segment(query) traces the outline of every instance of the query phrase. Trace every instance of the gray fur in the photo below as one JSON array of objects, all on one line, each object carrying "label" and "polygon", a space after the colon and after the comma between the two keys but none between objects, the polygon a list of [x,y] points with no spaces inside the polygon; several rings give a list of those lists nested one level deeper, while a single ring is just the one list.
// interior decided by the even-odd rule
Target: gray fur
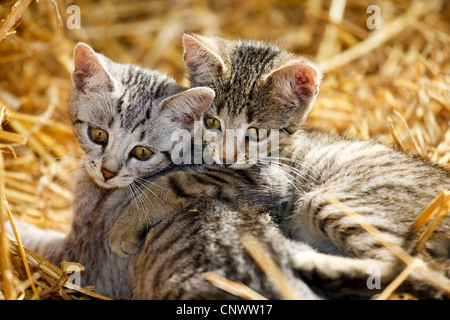
[{"label": "gray fur", "polygon": [[[447,171],[416,156],[402,152],[372,141],[363,141],[331,135],[315,130],[303,130],[295,134],[293,146],[285,150],[284,156],[295,159],[290,165],[304,173],[297,181],[304,193],[296,193],[296,207],[293,214],[284,221],[284,227],[290,230],[293,236],[301,240],[321,247],[322,251],[332,252],[354,257],[363,256],[379,259],[387,259],[385,250],[377,245],[375,240],[361,234],[356,222],[348,218],[327,202],[330,197],[336,198],[361,215],[370,223],[385,233],[389,240],[407,249],[411,248],[420,233],[414,235],[410,234],[412,224],[418,216],[442,190],[450,189],[450,175]],[[437,226],[435,237],[448,237],[450,231],[447,219]],[[360,236],[363,243],[358,242]]]},{"label": "gray fur", "polygon": [[[205,117],[211,116],[220,119],[223,129],[237,129],[257,125],[280,129],[280,159],[273,159],[269,154],[259,160],[264,169],[257,181],[263,181],[262,175],[267,168],[290,180],[293,199],[291,212],[271,210],[272,215],[278,216],[282,230],[291,237],[311,245],[329,256],[317,254],[317,258],[296,259],[295,264],[298,270],[307,274],[313,270],[332,280],[342,276],[341,282],[348,278],[350,286],[359,276],[359,283],[365,283],[362,269],[381,263],[384,281],[391,280],[402,266],[389,250],[381,246],[354,221],[327,202],[333,196],[362,215],[391,241],[413,254],[411,250],[418,236],[411,234],[412,222],[440,191],[450,188],[450,175],[445,169],[409,154],[372,141],[361,141],[312,130],[300,129],[311,108],[317,89],[307,83],[305,88],[299,90],[293,84],[298,73],[290,73],[290,68],[307,65],[317,72],[315,87],[320,81],[321,75],[308,60],[285,52],[274,46],[259,42],[231,41],[217,37],[208,37],[185,35],[185,61],[193,86],[201,85],[214,88],[216,95],[213,105],[205,113]],[[418,254],[442,275],[449,274],[447,245],[450,232],[448,216],[439,226],[427,250]],[[189,189],[189,195],[183,193],[176,195],[181,201],[172,199],[167,203],[177,203],[173,212],[203,196],[214,196],[204,184],[211,185],[210,181],[195,182],[198,173],[193,171],[191,181],[184,190]],[[424,284],[427,289],[417,288],[416,294],[426,297],[442,297],[442,293]],[[249,199],[249,194],[232,191],[237,185],[226,183],[219,186],[237,198]],[[347,272],[338,272],[339,267],[333,268],[331,261],[339,261],[341,255]],[[266,195],[255,189],[257,196],[251,201],[264,205]],[[123,220],[140,213],[135,210],[119,218],[117,225],[127,225]],[[113,248],[115,253],[135,252],[138,242],[134,239],[134,244],[124,252]],[[126,228],[128,235],[116,238],[125,243],[133,238]],[[166,209],[158,212],[157,222],[171,211]],[[248,167],[230,165],[245,173]],[[256,188],[258,184],[250,183],[249,188]],[[115,246],[122,249],[127,246],[122,244]],[[328,256],[330,263],[322,263]],[[356,285],[353,289],[365,290]],[[322,266],[333,269],[324,270]],[[443,277],[441,282],[448,283]]]},{"label": "gray fur", "polygon": [[[332,135],[318,131],[300,129],[309,110],[299,118],[295,118],[298,126],[288,126],[285,131],[290,135],[280,145],[279,170],[288,174],[293,185],[294,198],[292,211],[282,217],[281,227],[291,237],[309,244],[322,252],[364,260],[369,264],[383,261],[394,265],[384,277],[390,279],[398,267],[398,262],[388,250],[381,246],[354,221],[327,202],[333,196],[356,212],[360,213],[370,223],[381,230],[386,238],[414,254],[411,250],[420,233],[411,234],[411,226],[414,221],[439,192],[450,189],[450,173],[444,169],[418,157],[373,141],[363,141]],[[213,106],[207,113],[217,110],[228,110],[228,101],[235,105],[246,105],[241,114],[260,109],[262,114],[272,109],[271,118],[277,118],[276,112],[280,109],[284,115],[283,107],[287,101],[272,100],[273,92],[260,90],[248,91],[244,88],[248,82],[236,83],[235,79],[250,79],[260,76],[264,81],[265,77],[254,63],[247,64],[245,50],[252,52],[257,48],[262,52],[278,52],[279,56],[295,61],[302,59],[279,52],[275,46],[243,41],[229,41],[217,37],[185,36],[185,42],[200,41],[202,45],[210,49],[228,66],[213,74],[214,80],[197,76],[198,69],[212,67],[205,56],[201,65],[192,63],[190,54],[184,53],[192,84],[209,86],[217,92]],[[450,217],[447,216],[439,225],[432,240],[428,244],[428,250],[419,254],[442,274],[450,276],[448,243],[450,238]],[[227,118],[227,128],[235,127],[234,119],[239,118],[228,112],[223,118]],[[297,259],[298,269],[310,270],[314,259],[309,259],[304,265]],[[275,62],[267,68],[279,68]],[[263,163],[275,159],[268,158]],[[433,296],[432,290],[428,293]]]},{"label": "gray fur", "polygon": [[268,299],[280,299],[284,298],[242,246],[241,238],[248,233],[254,235],[281,270],[300,298],[317,300],[321,298],[310,289],[295,273],[291,267],[293,254],[300,252],[310,252],[311,248],[288,239],[281,234],[277,225],[271,221],[267,211],[260,207],[250,206],[246,203],[240,203],[237,210],[233,210],[220,200],[209,198],[204,198],[196,203],[196,211],[183,210],[167,218],[150,230],[140,251],[132,263],[134,285],[133,298],[138,299],[238,299],[233,295],[217,288],[205,280],[204,272],[212,272],[233,281],[245,284]]},{"label": "gray fur", "polygon": [[[195,118],[209,106],[214,96],[212,89],[203,88],[187,90],[177,85],[174,80],[158,72],[131,65],[118,64],[95,52],[86,44],[79,44],[74,52],[75,69],[73,75],[73,85],[70,101],[70,113],[74,128],[75,137],[85,152],[80,170],[74,182],[74,194],[73,219],[69,233],[65,238],[60,234],[51,234],[40,240],[25,233],[31,229],[24,226],[24,245],[58,264],[63,260],[81,262],[86,269],[82,276],[82,285],[95,285],[97,292],[116,298],[131,297],[131,288],[127,273],[129,259],[120,259],[111,253],[106,237],[107,231],[111,228],[111,224],[124,209],[139,185],[139,180],[168,168],[172,163],[168,154],[176,144],[170,138],[171,133],[178,129],[190,129]],[[154,156],[146,161],[140,161],[131,157],[130,153],[135,145],[142,145],[152,149]],[[108,132],[108,141],[103,145],[91,141],[88,133],[89,127],[98,127]],[[100,170],[105,167],[117,174],[111,179],[104,178]]]}]

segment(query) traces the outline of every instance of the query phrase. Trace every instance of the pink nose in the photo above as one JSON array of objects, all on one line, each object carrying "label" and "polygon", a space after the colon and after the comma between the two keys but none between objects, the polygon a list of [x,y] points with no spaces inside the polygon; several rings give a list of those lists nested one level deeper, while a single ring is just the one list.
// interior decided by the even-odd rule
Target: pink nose
[{"label": "pink nose", "polygon": [[117,173],[112,172],[106,169],[107,168],[102,168],[101,171],[103,176],[105,180],[105,181],[110,179],[117,175]]}]

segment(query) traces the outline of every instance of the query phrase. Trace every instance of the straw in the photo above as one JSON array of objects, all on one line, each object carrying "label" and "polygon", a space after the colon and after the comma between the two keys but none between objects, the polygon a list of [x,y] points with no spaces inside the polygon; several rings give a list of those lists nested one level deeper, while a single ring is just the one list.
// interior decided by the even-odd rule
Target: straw
[{"label": "straw", "polygon": [[360,215],[335,198],[331,198],[327,201],[338,208],[343,213],[348,216],[353,218],[360,226],[378,242],[389,250],[396,257],[408,267],[402,271],[402,272],[386,289],[386,293],[382,293],[379,298],[387,298],[409,275],[412,271],[417,269],[426,281],[439,288],[450,295],[450,280],[443,275],[427,267],[425,263],[418,258],[412,256],[402,248],[396,244],[386,239],[386,236],[376,228],[365,221],[365,219]]},{"label": "straw", "polygon": [[286,299],[291,300],[303,300],[302,296],[294,289],[283,273],[270,256],[259,243],[257,239],[253,235],[249,234],[245,234],[240,239],[242,244],[247,251],[266,275],[268,278],[279,291],[282,296]]},{"label": "straw", "polygon": [[230,280],[215,273],[211,272],[206,272],[204,275],[205,279],[218,288],[223,290],[243,299],[250,300],[267,300],[266,298],[253,290],[244,284],[235,282]]}]

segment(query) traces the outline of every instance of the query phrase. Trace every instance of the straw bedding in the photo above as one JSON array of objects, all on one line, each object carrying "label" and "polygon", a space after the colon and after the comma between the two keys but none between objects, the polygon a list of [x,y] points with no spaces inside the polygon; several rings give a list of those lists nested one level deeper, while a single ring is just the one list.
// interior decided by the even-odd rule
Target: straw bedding
[{"label": "straw bedding", "polygon": [[[0,3],[0,189],[0,225],[11,216],[23,219],[42,227],[66,230],[71,220],[70,204],[72,200],[70,183],[81,151],[74,141],[68,116],[67,103],[72,65],[72,51],[78,41],[84,41],[116,61],[134,63],[161,70],[187,86],[182,57],[181,36],[184,31],[205,34],[216,34],[226,37],[273,41],[290,51],[306,54],[319,63],[326,73],[317,102],[307,125],[331,131],[345,132],[363,139],[374,138],[418,154],[446,167],[450,166],[450,23],[450,4],[445,1],[377,1],[381,15],[381,28],[372,30],[365,24],[372,13],[366,13],[369,2],[354,0],[338,1],[231,1],[215,2],[202,0],[180,1],[144,0],[106,1],[21,0]],[[0,299],[85,299],[102,298],[85,289],[63,285],[68,276],[64,266],[55,266],[6,238],[2,228],[0,236]],[[69,29],[66,24],[74,16],[66,10],[71,3],[80,7],[81,29]],[[445,215],[450,204],[448,193],[443,193],[434,208]],[[429,216],[423,214],[421,223],[425,223]]]}]

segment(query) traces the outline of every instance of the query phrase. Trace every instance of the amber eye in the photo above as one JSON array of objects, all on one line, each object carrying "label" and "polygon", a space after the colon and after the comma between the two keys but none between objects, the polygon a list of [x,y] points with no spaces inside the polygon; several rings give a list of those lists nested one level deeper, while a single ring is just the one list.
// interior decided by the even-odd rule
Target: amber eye
[{"label": "amber eye", "polygon": [[252,127],[247,130],[247,133],[249,137],[249,138],[255,141],[261,141],[265,140],[268,136],[270,132],[268,129],[264,129],[253,127]]},{"label": "amber eye", "polygon": [[135,146],[137,147],[133,148],[132,153],[131,151],[132,156],[141,161],[144,161],[149,159],[153,154],[153,152],[149,149],[145,147],[139,146]]},{"label": "amber eye", "polygon": [[99,128],[90,128],[89,131],[89,137],[94,143],[101,144],[105,144],[107,141],[108,137],[108,133],[105,131]]},{"label": "amber eye", "polygon": [[205,124],[208,129],[215,129],[219,130],[221,129],[221,125],[219,120],[215,118],[211,117],[205,119]]}]

